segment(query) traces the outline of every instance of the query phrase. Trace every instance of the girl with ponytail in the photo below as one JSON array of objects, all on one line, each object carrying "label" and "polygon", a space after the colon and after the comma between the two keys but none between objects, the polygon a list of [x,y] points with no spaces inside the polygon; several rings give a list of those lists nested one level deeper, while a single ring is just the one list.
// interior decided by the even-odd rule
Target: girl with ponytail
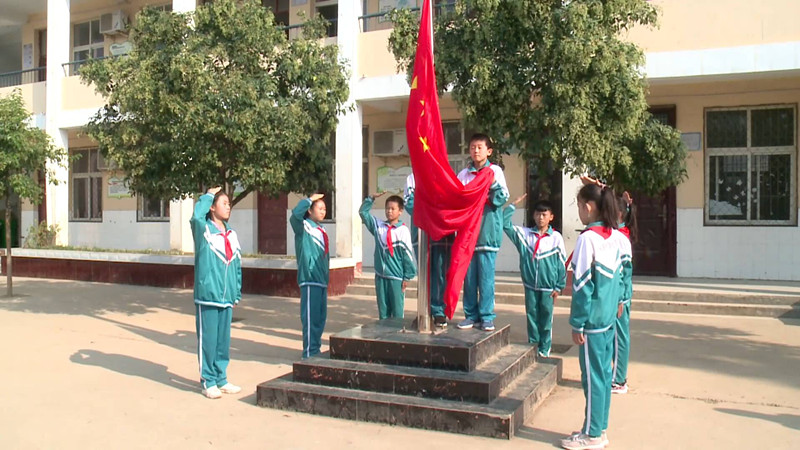
[{"label": "girl with ponytail", "polygon": [[619,300],[623,294],[622,272],[624,262],[630,260],[630,244],[626,237],[618,231],[619,211],[613,189],[594,183],[584,185],[577,194],[579,218],[586,227],[578,238],[571,262],[573,273],[572,299],[570,317],[573,342],[580,346],[579,359],[582,374],[581,380],[586,400],[585,419],[581,430],[562,440],[561,445],[567,449],[587,449],[602,448],[608,444],[607,434],[612,378],[612,358],[615,326]]}]

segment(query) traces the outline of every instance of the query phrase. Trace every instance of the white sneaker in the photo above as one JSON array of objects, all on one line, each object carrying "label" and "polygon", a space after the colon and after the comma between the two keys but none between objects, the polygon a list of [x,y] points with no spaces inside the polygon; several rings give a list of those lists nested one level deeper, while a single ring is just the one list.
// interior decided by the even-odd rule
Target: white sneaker
[{"label": "white sneaker", "polygon": [[229,383],[226,383],[225,385],[219,388],[219,392],[220,391],[225,394],[236,394],[240,392],[241,392],[242,388],[233,384]]},{"label": "white sneaker", "polygon": [[588,450],[603,449],[606,445],[601,437],[594,438],[582,433],[576,435],[574,434],[561,441],[561,446],[566,449],[571,450]]},{"label": "white sneaker", "polygon": [[202,394],[206,396],[207,398],[212,399],[218,399],[222,397],[222,393],[218,387],[217,386],[213,386],[202,390]]},{"label": "white sneaker", "polygon": [[611,392],[613,394],[627,394],[628,392],[628,387],[627,383],[621,384],[612,383],[612,387]]}]

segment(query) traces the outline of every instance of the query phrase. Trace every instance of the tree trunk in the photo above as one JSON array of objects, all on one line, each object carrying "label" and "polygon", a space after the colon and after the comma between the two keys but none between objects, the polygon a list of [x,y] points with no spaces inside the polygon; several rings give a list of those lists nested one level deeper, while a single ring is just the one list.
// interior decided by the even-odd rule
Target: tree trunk
[{"label": "tree trunk", "polygon": [[7,296],[10,297],[13,295],[12,278],[12,266],[11,243],[11,227],[10,192],[6,192],[5,219],[5,228],[6,250],[6,261],[7,283]]}]

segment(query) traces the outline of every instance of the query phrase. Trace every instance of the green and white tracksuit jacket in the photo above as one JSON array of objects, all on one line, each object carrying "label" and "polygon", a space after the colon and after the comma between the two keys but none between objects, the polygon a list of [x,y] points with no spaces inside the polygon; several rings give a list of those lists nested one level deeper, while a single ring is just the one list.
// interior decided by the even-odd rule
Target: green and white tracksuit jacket
[{"label": "green and white tracksuit jacket", "polygon": [[194,241],[195,257],[194,302],[200,305],[222,307],[230,307],[240,301],[242,284],[241,249],[237,234],[225,223],[226,232],[219,230],[212,220],[206,218],[214,199],[214,195],[207,193],[199,197],[195,206],[193,215],[190,221]]},{"label": "green and white tracksuit jacket", "polygon": [[328,236],[323,226],[304,216],[312,204],[310,197],[300,201],[293,210],[290,219],[290,223],[295,235],[295,250],[297,259],[298,281],[299,286],[313,285],[327,288],[329,280],[329,262],[330,258]]},{"label": "green and white tracksuit jacket", "polygon": [[370,214],[374,201],[371,197],[367,197],[360,207],[359,214],[369,233],[374,236],[375,244],[374,261],[376,276],[393,280],[406,281],[413,279],[417,272],[409,227],[401,222],[392,225]]},{"label": "green and white tracksuit jacket", "polygon": [[612,378],[612,360],[616,319],[619,301],[623,294],[622,274],[624,261],[630,259],[630,244],[626,237],[617,230],[603,227],[601,223],[597,222],[588,225],[578,238],[571,263],[573,271],[572,301],[569,321],[574,332],[583,334],[586,340],[579,348],[579,362],[582,373],[582,385],[586,399],[585,419],[581,432],[593,437],[599,437],[608,426]]},{"label": "green and white tracksuit jacket", "polygon": [[[479,251],[498,252],[502,241],[503,231],[503,219],[501,207],[509,200],[509,193],[504,174],[500,167],[487,161],[483,167],[488,168],[494,172],[494,181],[489,190],[489,197],[487,202],[484,207],[480,233],[477,241],[475,250]],[[474,180],[479,170],[471,165],[459,172],[458,179],[465,185]]]},{"label": "green and white tracksuit jacket", "polygon": [[562,235],[551,227],[543,236],[539,235],[538,230],[533,228],[514,226],[511,219],[516,208],[513,204],[504,209],[504,232],[514,244],[520,255],[520,271],[524,287],[528,289],[550,293],[554,291],[561,292],[566,284],[566,270],[565,266],[566,254]]}]

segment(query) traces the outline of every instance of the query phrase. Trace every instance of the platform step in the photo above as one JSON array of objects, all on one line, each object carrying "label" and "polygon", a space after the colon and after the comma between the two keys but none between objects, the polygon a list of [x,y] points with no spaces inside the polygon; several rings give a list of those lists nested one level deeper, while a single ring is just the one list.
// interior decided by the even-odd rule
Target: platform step
[{"label": "platform step", "polygon": [[490,404],[482,404],[358,390],[304,383],[293,380],[291,374],[257,385],[257,404],[261,406],[360,421],[375,422],[456,433],[508,439],[530,418],[535,408],[552,390],[559,380],[561,367],[559,359],[546,359],[527,369]]},{"label": "platform step", "polygon": [[454,371],[369,363],[330,359],[328,353],[297,362],[293,366],[293,381],[377,392],[392,393],[402,395],[486,403],[493,401],[516,377],[535,363],[536,347],[522,344],[512,344],[503,348],[493,356],[471,372]]},{"label": "platform step", "polygon": [[420,334],[412,330],[411,319],[387,319],[347,330],[330,336],[330,358],[334,359],[450,370],[472,371],[509,343],[510,329],[508,325],[493,332],[487,332],[475,329],[461,330],[450,327],[444,331],[434,334]]}]

